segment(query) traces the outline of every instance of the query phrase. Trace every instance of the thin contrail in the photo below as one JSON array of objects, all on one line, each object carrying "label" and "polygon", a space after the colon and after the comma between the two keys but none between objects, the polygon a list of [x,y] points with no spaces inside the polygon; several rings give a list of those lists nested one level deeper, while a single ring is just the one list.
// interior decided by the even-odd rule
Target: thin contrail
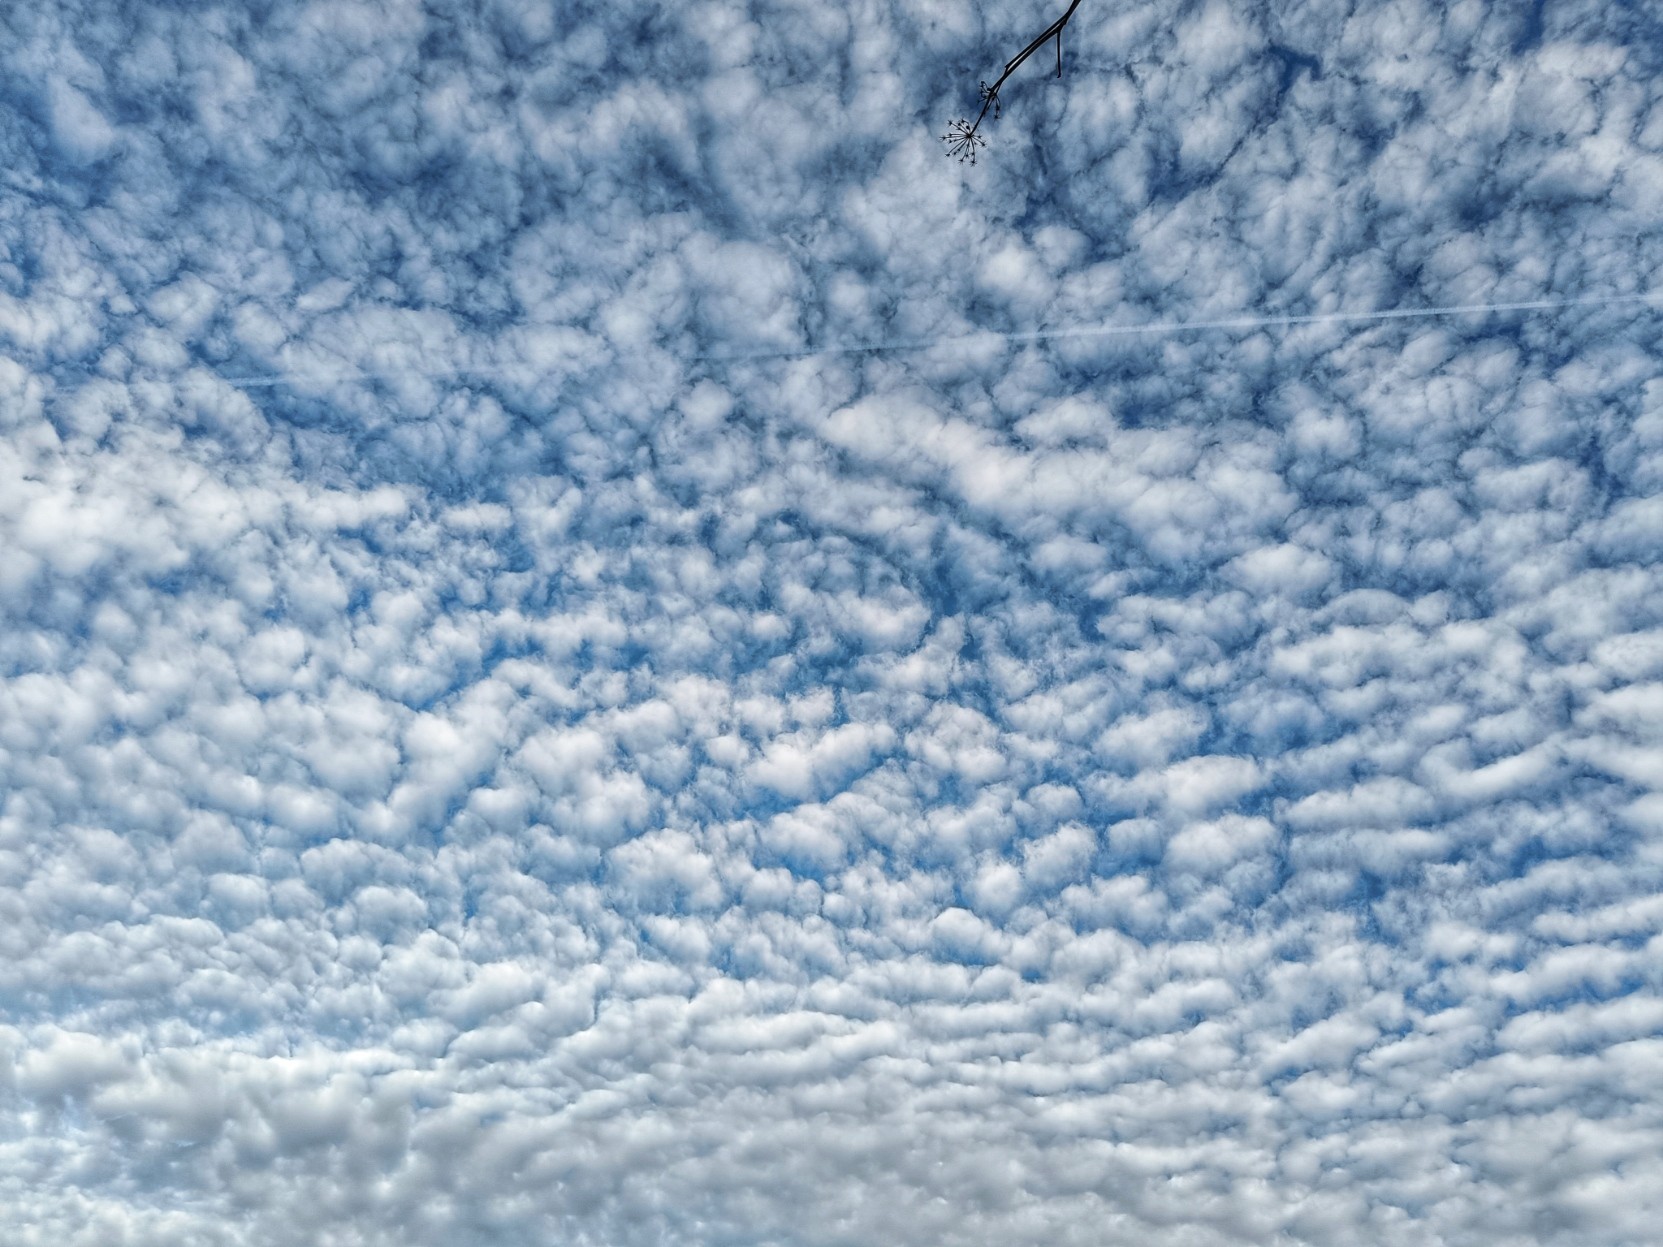
[{"label": "thin contrail", "polygon": [[[1663,292],[1638,294],[1591,296],[1568,299],[1545,299],[1378,310],[1076,326],[1022,331],[988,330],[915,339],[897,339],[779,349],[704,353],[690,357],[689,362],[761,362],[841,355],[914,352],[993,341],[1024,342],[1076,338],[1105,338],[1439,318],[1458,316],[1653,303],[1663,298]],[[266,388],[295,382],[326,383],[368,379],[394,372],[424,379],[501,376],[524,369],[528,365],[518,363],[495,365],[418,366],[404,367],[390,364],[382,368],[355,368],[332,373],[275,373],[222,378],[228,383],[243,388]]]},{"label": "thin contrail", "polygon": [[734,360],[804,358],[834,354],[919,351],[944,346],[977,343],[991,340],[1016,342],[1074,338],[1094,338],[1279,327],[1446,317],[1458,315],[1543,310],[1657,302],[1663,292],[1640,294],[1596,296],[1555,300],[1529,300],[1402,309],[1153,322],[1123,325],[1070,326],[1028,331],[986,331],[913,340],[896,340],[806,348],[702,355],[699,360]]}]

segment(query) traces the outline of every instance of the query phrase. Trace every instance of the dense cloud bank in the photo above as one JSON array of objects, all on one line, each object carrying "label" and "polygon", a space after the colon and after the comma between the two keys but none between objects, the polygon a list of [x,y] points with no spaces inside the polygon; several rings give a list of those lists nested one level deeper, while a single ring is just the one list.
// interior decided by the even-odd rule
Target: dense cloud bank
[{"label": "dense cloud bank", "polygon": [[1051,328],[1625,296],[1663,289],[1663,28],[1642,4],[1084,4],[1069,29],[1061,80],[1036,56],[976,168],[949,162],[937,137],[1003,60],[1056,15],[1044,6],[916,0],[862,3],[86,4],[58,2],[0,16],[0,1227],[8,1244],[1079,1244],[1655,1242],[1663,1175],[1663,370],[1659,307],[1637,298],[1541,311],[1114,336],[1012,337]]}]

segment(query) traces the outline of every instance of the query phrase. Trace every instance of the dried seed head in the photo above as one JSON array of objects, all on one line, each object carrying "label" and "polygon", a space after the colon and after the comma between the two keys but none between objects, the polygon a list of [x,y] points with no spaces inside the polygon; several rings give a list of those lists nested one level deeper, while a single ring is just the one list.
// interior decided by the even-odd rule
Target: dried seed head
[{"label": "dried seed head", "polygon": [[948,133],[942,139],[949,144],[949,156],[955,156],[962,162],[968,160],[973,166],[976,162],[976,152],[979,147],[985,147],[986,141],[976,131],[975,125],[962,118],[950,124]]}]

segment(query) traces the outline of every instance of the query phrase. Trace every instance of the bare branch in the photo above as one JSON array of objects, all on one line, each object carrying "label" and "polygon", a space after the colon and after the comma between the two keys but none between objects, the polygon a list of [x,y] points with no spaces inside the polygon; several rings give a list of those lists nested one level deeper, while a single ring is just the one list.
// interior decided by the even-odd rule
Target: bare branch
[{"label": "bare branch", "polygon": [[943,140],[949,144],[948,154],[975,164],[977,149],[986,145],[986,140],[980,136],[979,129],[991,108],[996,119],[1001,113],[1000,91],[1007,78],[1048,41],[1056,39],[1057,77],[1062,74],[1062,32],[1082,0],[1072,0],[1067,11],[1006,64],[1000,76],[991,86],[984,81],[981,85],[982,106],[974,122],[962,118],[952,123]]}]

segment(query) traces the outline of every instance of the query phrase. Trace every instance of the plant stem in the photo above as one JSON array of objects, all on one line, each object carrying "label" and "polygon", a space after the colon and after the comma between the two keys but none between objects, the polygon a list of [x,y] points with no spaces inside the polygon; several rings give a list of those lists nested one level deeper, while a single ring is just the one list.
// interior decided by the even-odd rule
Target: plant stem
[{"label": "plant stem", "polygon": [[1057,42],[1057,73],[1060,78],[1062,69],[1061,54],[1061,32],[1080,5],[1081,0],[1072,0],[1066,12],[1005,65],[1003,72],[988,93],[976,121],[970,128],[972,135],[977,131],[988,109],[997,99],[999,90],[1012,73],[1049,40],[1055,38]]}]

